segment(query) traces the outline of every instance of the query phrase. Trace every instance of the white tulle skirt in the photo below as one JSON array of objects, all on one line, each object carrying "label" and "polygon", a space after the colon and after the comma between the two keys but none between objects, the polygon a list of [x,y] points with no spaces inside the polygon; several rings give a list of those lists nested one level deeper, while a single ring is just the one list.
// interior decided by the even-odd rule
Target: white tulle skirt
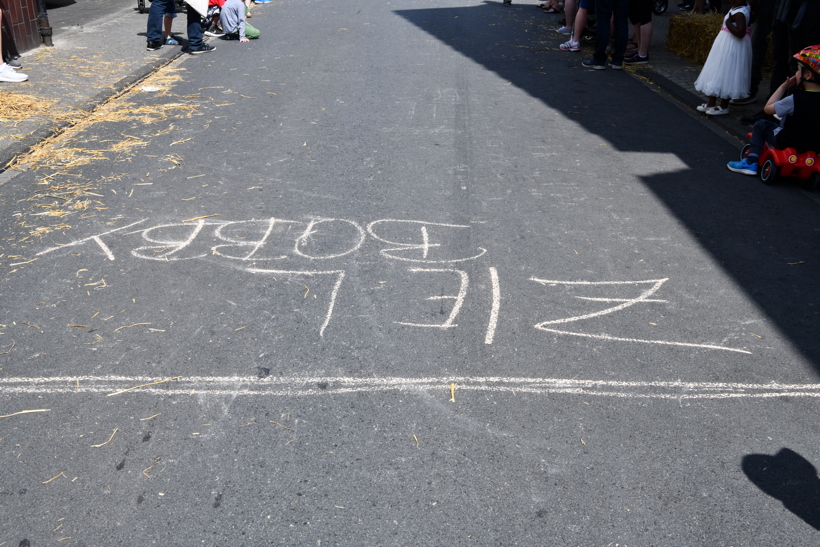
[{"label": "white tulle skirt", "polygon": [[726,30],[721,30],[716,38],[701,72],[694,84],[695,89],[708,96],[713,96],[725,99],[740,99],[748,96],[750,85],[752,53],[751,41],[748,33],[743,39],[739,39]]}]

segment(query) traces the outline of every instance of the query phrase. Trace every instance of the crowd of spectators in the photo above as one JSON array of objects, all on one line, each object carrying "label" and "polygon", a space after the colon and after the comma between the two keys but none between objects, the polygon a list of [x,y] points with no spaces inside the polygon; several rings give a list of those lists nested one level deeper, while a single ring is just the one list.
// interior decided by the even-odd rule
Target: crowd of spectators
[{"label": "crowd of spectators", "polygon": [[[250,10],[251,0],[209,0],[206,10],[202,14],[190,5],[186,5],[188,44],[187,53],[194,55],[210,52],[216,47],[205,42],[203,36],[217,37],[228,40],[237,40],[244,43],[250,40],[259,38],[261,32],[245,21],[252,16]],[[155,51],[166,45],[177,45],[180,43],[172,35],[172,22],[176,15],[176,0],[153,0],[149,11],[147,27],[147,51]],[[271,0],[256,0],[256,3],[267,3]]]},{"label": "crowd of spectators", "polygon": [[[724,115],[729,113],[731,105],[751,104],[760,100],[764,105],[785,80],[798,71],[794,55],[809,46],[820,44],[820,0],[747,0],[728,0],[729,6],[724,9],[720,0],[685,0],[677,6],[683,12],[701,13],[713,11],[726,14],[722,28],[695,86],[708,100],[697,109],[709,115]],[[649,65],[649,48],[653,33],[652,10],[655,0],[564,0],[563,7],[558,0],[549,0],[537,5],[548,14],[563,14],[565,18],[556,25],[556,31],[570,38],[559,46],[562,51],[581,52],[583,37],[593,37],[594,51],[592,57],[582,60],[582,66],[597,70],[609,68],[620,69],[625,65]],[[772,59],[772,74],[770,88],[759,98],[763,66],[768,54]],[[759,119],[774,121],[774,117],[762,109],[754,115],[741,117],[741,122],[751,126]],[[632,26],[631,37],[625,38],[630,22]]]}]

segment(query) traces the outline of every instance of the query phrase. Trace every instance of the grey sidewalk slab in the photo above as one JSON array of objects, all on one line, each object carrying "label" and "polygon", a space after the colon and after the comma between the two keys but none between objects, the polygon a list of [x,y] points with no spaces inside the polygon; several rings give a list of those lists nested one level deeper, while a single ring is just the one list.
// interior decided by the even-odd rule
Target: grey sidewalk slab
[{"label": "grey sidewalk slab", "polygon": [[20,122],[0,121],[0,165],[4,165],[69,122],[64,114],[74,111],[81,115],[140,80],[179,55],[184,46],[166,46],[155,52],[147,52],[145,48],[145,32],[147,15],[138,13],[130,3],[128,7],[122,8],[102,19],[75,25],[55,27],[53,48],[42,46],[23,55],[23,72],[29,76],[29,81],[21,83],[0,83],[0,92],[23,94],[55,101],[55,105],[42,114]]}]

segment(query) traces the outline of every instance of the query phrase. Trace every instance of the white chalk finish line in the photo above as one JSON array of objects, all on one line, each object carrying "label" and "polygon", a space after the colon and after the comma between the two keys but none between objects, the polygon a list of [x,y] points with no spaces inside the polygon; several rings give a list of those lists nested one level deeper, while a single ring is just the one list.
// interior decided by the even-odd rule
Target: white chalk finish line
[{"label": "white chalk finish line", "polygon": [[398,377],[370,378],[340,377],[267,377],[263,378],[231,376],[220,377],[198,376],[185,376],[174,379],[154,377],[102,376],[62,376],[58,377],[22,377],[0,378],[0,396],[32,394],[43,395],[99,394],[129,397],[149,395],[278,396],[291,397],[340,395],[369,392],[411,392],[415,391],[442,392],[442,397],[449,398],[450,384],[456,383],[456,400],[459,393],[469,397],[469,392],[555,394],[644,399],[735,399],[789,397],[820,397],[820,384],[778,384],[722,383],[675,381],[622,381],[510,377],[430,377],[420,378]]}]

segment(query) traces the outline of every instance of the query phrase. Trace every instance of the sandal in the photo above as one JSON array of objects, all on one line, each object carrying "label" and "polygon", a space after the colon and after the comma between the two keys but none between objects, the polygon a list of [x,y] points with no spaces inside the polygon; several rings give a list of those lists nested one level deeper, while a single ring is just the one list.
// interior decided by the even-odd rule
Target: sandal
[{"label": "sandal", "polygon": [[636,42],[630,40],[627,44],[626,49],[626,51],[637,50],[639,46]]},{"label": "sandal", "polygon": [[551,6],[547,8],[544,8],[544,12],[548,14],[558,14],[563,13],[563,9],[557,8]]}]

